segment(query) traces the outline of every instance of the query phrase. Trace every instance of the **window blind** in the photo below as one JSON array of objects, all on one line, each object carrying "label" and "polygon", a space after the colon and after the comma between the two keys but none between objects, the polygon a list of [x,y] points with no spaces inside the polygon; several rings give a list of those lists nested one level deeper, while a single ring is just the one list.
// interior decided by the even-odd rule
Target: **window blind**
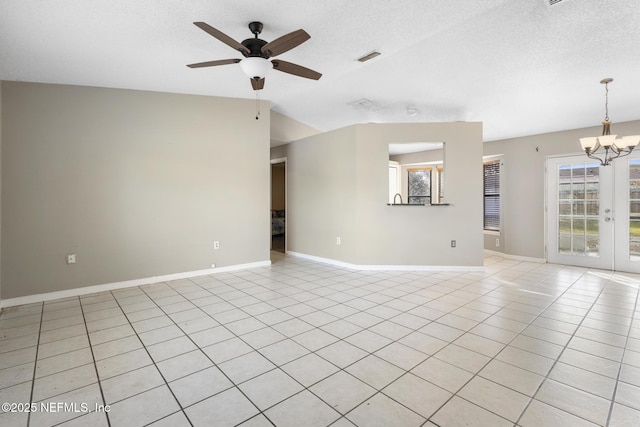
[{"label": "window blind", "polygon": [[483,182],[484,186],[484,229],[487,230],[500,231],[500,161],[491,161],[493,162],[484,163],[483,168],[484,174],[484,178]]}]

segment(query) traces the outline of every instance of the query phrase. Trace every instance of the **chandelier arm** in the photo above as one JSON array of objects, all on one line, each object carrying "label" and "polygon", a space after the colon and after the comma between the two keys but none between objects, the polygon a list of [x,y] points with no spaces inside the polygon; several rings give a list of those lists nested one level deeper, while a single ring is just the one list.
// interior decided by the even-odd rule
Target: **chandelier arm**
[{"label": "chandelier arm", "polygon": [[[588,158],[599,161],[599,163],[603,166],[607,165],[606,164],[602,159],[591,154],[591,152],[586,150],[585,152]],[[606,160],[606,157],[605,158]]]},{"label": "chandelier arm", "polygon": [[624,150],[620,152],[622,153],[615,157],[617,158],[622,157],[625,157],[631,154],[632,150],[632,149],[630,150]]},{"label": "chandelier arm", "polygon": [[611,147],[610,145],[609,147],[605,147],[604,160],[604,164],[605,166],[610,164],[611,160],[618,156],[616,156],[610,155]]}]

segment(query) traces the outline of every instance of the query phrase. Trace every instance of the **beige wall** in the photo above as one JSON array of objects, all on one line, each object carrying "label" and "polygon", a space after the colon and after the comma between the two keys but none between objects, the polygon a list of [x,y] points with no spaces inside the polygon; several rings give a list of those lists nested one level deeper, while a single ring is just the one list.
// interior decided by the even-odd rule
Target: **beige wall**
[{"label": "beige wall", "polygon": [[[218,267],[269,260],[269,107],[265,102],[261,121],[254,120],[255,101],[125,90],[9,82],[2,82],[2,297],[7,298],[167,274],[207,269],[214,262]],[[65,255],[77,253],[77,265],[66,265]],[[213,251],[214,240],[220,241],[221,249]]]},{"label": "beige wall", "polygon": [[[287,145],[289,198],[288,202],[289,226],[294,228],[289,245],[289,251],[361,265],[482,266],[482,201],[481,197],[482,127],[480,123],[420,123],[416,124],[372,124],[356,125],[304,139]],[[452,206],[434,207],[391,207],[386,205],[388,198],[388,142],[419,142],[432,140],[445,141],[445,198]],[[457,248],[450,248],[450,240],[457,240]],[[341,237],[341,245],[336,244],[336,237]]]},{"label": "beige wall", "polygon": [[295,120],[289,117],[271,110],[271,115],[270,119],[271,127],[270,131],[271,145],[273,147],[282,145],[292,141],[297,140],[321,133],[319,131],[301,122]]},{"label": "beige wall", "polygon": [[[356,262],[354,248],[357,247],[355,218],[356,212],[356,127],[352,126],[304,139],[287,145],[286,149],[288,180],[287,229],[288,235],[287,250],[347,262]],[[339,235],[344,243],[339,247],[335,241]]]},{"label": "beige wall", "polygon": [[[484,155],[504,154],[503,159],[501,198],[502,205],[501,244],[505,254],[541,259],[545,257],[545,164],[548,156],[575,154],[582,154],[578,139],[585,136],[596,136],[601,134],[601,126],[543,134],[484,143]],[[640,121],[612,124],[612,132],[621,135],[640,134]],[[494,250],[495,237],[488,237],[485,248]]]},{"label": "beige wall", "polygon": [[[411,124],[371,124],[358,126],[358,149],[357,153],[358,173],[358,221],[358,254],[356,264],[420,265],[429,266],[479,266],[483,265],[482,246],[481,162],[482,154],[482,123],[415,123]],[[425,141],[444,141],[445,175],[444,201],[451,206],[411,207],[397,207],[385,206],[388,199],[388,142],[420,142]],[[450,240],[457,240],[457,248],[450,248]]]}]

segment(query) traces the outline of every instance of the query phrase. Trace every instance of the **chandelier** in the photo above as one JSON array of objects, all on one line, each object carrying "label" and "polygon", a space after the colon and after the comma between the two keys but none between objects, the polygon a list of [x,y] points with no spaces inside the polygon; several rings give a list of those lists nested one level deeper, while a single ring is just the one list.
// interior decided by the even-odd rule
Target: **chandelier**
[{"label": "chandelier", "polygon": [[[602,122],[603,126],[602,135],[598,137],[590,137],[580,138],[580,142],[583,149],[588,157],[599,161],[602,166],[608,166],[612,160],[629,155],[640,141],[640,135],[624,136],[617,140],[617,135],[610,135],[611,122],[609,121],[608,102],[608,84],[614,80],[611,78],[604,78],[599,82],[605,85],[605,120]],[[597,151],[603,147],[603,153]],[[601,157],[595,156],[597,154],[601,155]]]}]

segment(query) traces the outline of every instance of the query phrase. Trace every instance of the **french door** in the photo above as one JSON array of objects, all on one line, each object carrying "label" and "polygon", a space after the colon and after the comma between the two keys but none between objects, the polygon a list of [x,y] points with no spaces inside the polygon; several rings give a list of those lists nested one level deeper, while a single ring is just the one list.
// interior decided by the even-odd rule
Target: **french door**
[{"label": "french door", "polygon": [[549,262],[555,263],[629,272],[640,272],[640,156],[634,155],[615,160],[608,166],[603,166],[581,155],[567,157],[551,158],[547,160],[547,257]]}]

